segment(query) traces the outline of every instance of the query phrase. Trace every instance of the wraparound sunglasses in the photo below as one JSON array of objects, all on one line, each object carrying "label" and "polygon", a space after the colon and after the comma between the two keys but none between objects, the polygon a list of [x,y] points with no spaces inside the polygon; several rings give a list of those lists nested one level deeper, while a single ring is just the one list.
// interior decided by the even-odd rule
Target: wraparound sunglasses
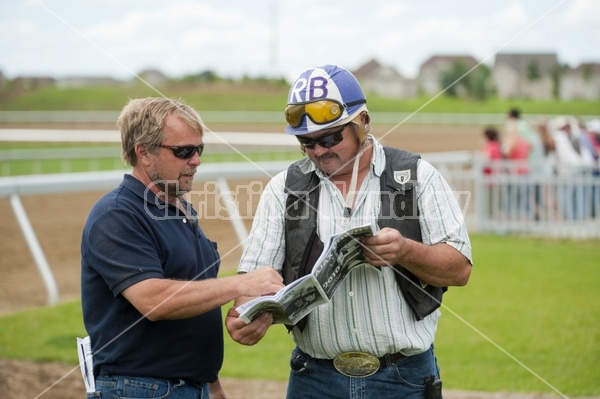
[{"label": "wraparound sunglasses", "polygon": [[339,130],[326,134],[315,139],[308,138],[296,136],[298,140],[305,148],[310,149],[314,149],[317,144],[324,148],[330,148],[340,143],[343,139],[343,132],[349,123],[342,126]]},{"label": "wraparound sunglasses", "polygon": [[193,156],[195,152],[198,152],[198,157],[202,156],[204,149],[205,144],[203,143],[198,146],[187,145],[185,146],[171,146],[160,144],[159,147],[160,147],[172,150],[174,156],[180,159],[189,159]]}]

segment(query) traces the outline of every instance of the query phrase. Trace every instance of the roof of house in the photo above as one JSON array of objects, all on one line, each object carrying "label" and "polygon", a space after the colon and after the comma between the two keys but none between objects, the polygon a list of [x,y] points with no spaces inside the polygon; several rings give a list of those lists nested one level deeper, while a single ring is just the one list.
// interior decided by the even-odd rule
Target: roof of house
[{"label": "roof of house", "polygon": [[464,62],[468,67],[472,67],[478,64],[478,62],[473,56],[469,55],[433,55],[423,63],[420,65],[420,70],[431,68],[440,68],[445,69],[448,65],[449,67],[457,62]]},{"label": "roof of house", "polygon": [[382,66],[379,62],[374,59],[371,59],[371,60],[364,64],[354,71],[353,70],[353,74],[358,78],[359,77],[364,77],[369,75],[375,71],[379,70]]},{"label": "roof of house", "polygon": [[558,63],[558,61],[556,53],[497,53],[495,59],[494,67],[501,65],[507,65],[522,75],[526,75],[528,72],[532,64],[536,64],[539,69],[539,72],[544,75],[551,73]]},{"label": "roof of house", "polygon": [[582,63],[576,67],[568,69],[566,73],[573,75],[584,75],[588,74],[598,76],[600,76],[600,63],[594,62],[588,62],[586,63]]},{"label": "roof of house", "polygon": [[383,65],[374,59],[372,59],[354,71],[353,70],[353,74],[359,79],[364,79],[370,77],[374,75],[378,75],[380,72],[385,71],[385,74],[399,77],[401,78],[402,76],[396,69],[390,66]]}]

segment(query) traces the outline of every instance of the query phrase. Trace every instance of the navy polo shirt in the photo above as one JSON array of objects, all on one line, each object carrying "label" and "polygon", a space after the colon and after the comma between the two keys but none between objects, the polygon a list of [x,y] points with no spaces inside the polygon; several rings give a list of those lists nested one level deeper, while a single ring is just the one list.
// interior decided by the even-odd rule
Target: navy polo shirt
[{"label": "navy polo shirt", "polygon": [[126,175],[120,186],[100,199],[90,212],[83,232],[81,245],[82,261],[81,283],[84,326],[90,336],[94,354],[94,375],[112,374],[174,378],[187,378],[200,382],[214,382],[223,362],[223,334],[221,310],[217,308],[202,315],[186,319],[151,322],[136,310],[121,294],[124,289],[140,281],[151,278],[161,278],[181,280],[202,280],[216,277],[221,263],[216,244],[207,239],[195,220],[186,218],[175,206],[162,202],[139,181],[130,175]]}]

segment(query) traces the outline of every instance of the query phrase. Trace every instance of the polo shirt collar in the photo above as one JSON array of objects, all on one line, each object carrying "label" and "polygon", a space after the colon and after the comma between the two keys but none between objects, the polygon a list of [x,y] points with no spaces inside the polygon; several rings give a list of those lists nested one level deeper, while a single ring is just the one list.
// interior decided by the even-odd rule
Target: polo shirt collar
[{"label": "polo shirt collar", "polygon": [[141,182],[130,174],[125,174],[121,185],[130,191],[135,195],[139,197],[144,200],[144,202],[158,205],[161,204],[165,204],[165,202],[156,196],[157,195],[148,188]]}]

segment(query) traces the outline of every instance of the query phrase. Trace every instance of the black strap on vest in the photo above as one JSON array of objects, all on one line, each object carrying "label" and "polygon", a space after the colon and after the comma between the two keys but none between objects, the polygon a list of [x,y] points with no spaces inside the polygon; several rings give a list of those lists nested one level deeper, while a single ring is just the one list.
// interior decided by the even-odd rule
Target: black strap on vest
[{"label": "black strap on vest", "polygon": [[[286,245],[283,271],[284,283],[287,284],[311,272],[313,266],[323,249],[323,244],[317,233],[317,214],[319,195],[319,179],[315,172],[306,174],[300,169],[300,165],[305,159],[289,166],[286,181],[286,191],[288,195],[286,202],[286,212],[285,239]],[[415,188],[417,175],[416,170],[420,156],[406,151],[384,146],[386,157],[386,168],[380,179],[381,197],[380,213],[378,223],[380,227],[390,227],[398,230],[405,237],[422,242]],[[395,276],[400,289],[405,299],[411,308],[417,320],[421,320],[440,306],[443,292],[447,289],[427,285],[423,288],[418,278],[400,265],[395,265]],[[306,322],[305,318],[298,325],[302,330]]]}]

